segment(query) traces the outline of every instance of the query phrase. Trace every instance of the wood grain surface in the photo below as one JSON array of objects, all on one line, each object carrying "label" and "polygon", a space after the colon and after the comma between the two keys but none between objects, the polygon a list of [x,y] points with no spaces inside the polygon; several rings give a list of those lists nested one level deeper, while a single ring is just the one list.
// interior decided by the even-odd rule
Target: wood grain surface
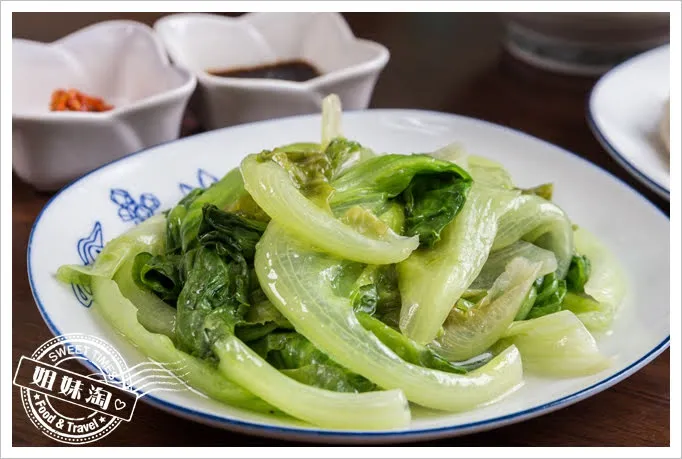
[{"label": "wood grain surface", "polygon": [[[641,185],[616,164],[593,137],[586,123],[587,96],[596,79],[555,75],[531,68],[514,60],[501,50],[502,26],[498,16],[491,14],[346,14],[347,18],[356,35],[381,42],[391,50],[391,59],[378,82],[371,105],[380,108],[418,108],[467,115],[512,127],[570,150],[614,174],[632,186],[669,216],[669,204]],[[575,405],[541,417],[485,433],[423,443],[427,445],[452,446],[668,446],[670,441],[669,404],[670,383],[669,350],[642,370],[610,389]],[[40,315],[31,295],[26,272],[26,249],[32,223],[51,195],[37,192],[13,176],[13,265],[12,290],[13,366],[22,355],[29,355],[51,335]],[[141,403],[137,408],[132,422],[125,423],[95,445],[100,446],[213,446],[282,445],[286,442],[233,433],[187,421]],[[49,41],[90,23],[111,18],[137,19],[150,24],[159,14],[63,14],[50,18],[38,13],[14,13],[14,36]],[[37,430],[25,416],[16,386],[13,390],[13,445],[18,446],[58,445]],[[185,136],[201,130],[188,113],[185,125]]]}]

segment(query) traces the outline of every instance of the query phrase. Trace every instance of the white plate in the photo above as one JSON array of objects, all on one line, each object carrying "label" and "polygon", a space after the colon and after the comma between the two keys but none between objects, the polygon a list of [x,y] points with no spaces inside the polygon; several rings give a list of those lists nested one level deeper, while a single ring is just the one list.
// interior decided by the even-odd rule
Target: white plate
[{"label": "white plate", "polygon": [[601,78],[591,93],[589,104],[588,121],[595,135],[602,145],[618,162],[643,183],[665,199],[669,199],[670,189],[669,153],[658,137],[658,127],[670,90],[670,55],[669,44],[639,55],[614,68]]},{"label": "white plate", "polygon": [[[556,200],[574,220],[599,236],[621,261],[630,280],[629,294],[611,335],[599,338],[599,345],[606,354],[615,356],[615,365],[602,373],[584,378],[549,380],[526,374],[524,387],[496,404],[469,412],[452,414],[413,408],[413,423],[405,430],[375,432],[326,430],[233,408],[189,392],[168,392],[142,398],[150,403],[174,414],[223,428],[280,438],[333,442],[392,442],[452,436],[494,428],[556,410],[602,391],[638,370],[667,348],[669,340],[669,220],[661,212],[626,185],[599,168],[559,148],[511,129],[464,117],[416,110],[374,110],[344,113],[344,134],[380,152],[428,152],[456,140],[469,151],[504,162],[520,186],[528,186],[549,181],[554,182]],[[71,287],[56,282],[54,275],[60,264],[90,261],[103,241],[108,241],[151,213],[157,213],[174,205],[190,187],[205,186],[232,168],[247,154],[294,141],[315,141],[320,131],[320,115],[280,119],[213,131],[152,148],[117,161],[95,171],[67,187],[47,204],[34,225],[28,248],[28,270],[35,301],[53,334],[84,333],[98,336],[115,345],[130,366],[141,362],[145,357],[85,306],[89,303],[86,295],[77,300]]]}]

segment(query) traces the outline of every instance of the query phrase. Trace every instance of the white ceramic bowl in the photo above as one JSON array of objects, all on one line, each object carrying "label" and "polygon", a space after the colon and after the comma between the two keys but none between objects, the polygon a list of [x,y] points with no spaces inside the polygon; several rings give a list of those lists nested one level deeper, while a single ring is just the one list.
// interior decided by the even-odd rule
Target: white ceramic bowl
[{"label": "white ceramic bowl", "polygon": [[[107,21],[87,27],[53,43],[48,44],[18,39],[13,40],[13,167],[19,177],[42,190],[52,190],[108,162],[150,146],[176,139],[179,135],[184,110],[197,81],[190,72],[171,66],[162,45],[150,27],[131,21]],[[92,96],[100,97],[114,106],[113,110],[99,113],[79,112],[50,112],[51,93],[58,88],[74,88]]]},{"label": "white ceramic bowl", "polygon": [[[345,109],[351,110],[367,108],[378,76],[389,60],[389,51],[378,43],[356,38],[341,15],[337,13],[251,13],[236,18],[206,14],[178,14],[165,17],[156,22],[154,26],[175,64],[188,69],[197,76],[199,83],[197,94],[197,112],[202,124],[209,129],[286,116],[319,112],[323,98],[330,93],[338,94]],[[226,78],[208,74],[208,70],[243,68],[279,62],[292,59],[303,59],[318,68],[323,75],[304,82],[297,82],[269,79]]]},{"label": "white ceramic bowl", "polygon": [[505,46],[510,53],[519,59],[537,67],[556,72],[581,75],[600,75],[627,59],[647,50],[663,44],[669,40],[670,20],[670,13],[652,12],[590,12],[552,13],[506,13],[502,15],[507,27]]}]

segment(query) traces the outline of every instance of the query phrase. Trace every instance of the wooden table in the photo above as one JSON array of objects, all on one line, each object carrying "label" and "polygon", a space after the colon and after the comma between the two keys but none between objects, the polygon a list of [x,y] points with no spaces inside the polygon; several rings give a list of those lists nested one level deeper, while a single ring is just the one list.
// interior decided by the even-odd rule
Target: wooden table
[{"label": "wooden table", "polygon": [[[591,134],[585,119],[587,96],[595,80],[553,75],[519,64],[500,50],[501,24],[496,16],[481,14],[383,14],[379,15],[349,14],[348,19],[357,36],[383,42],[391,51],[391,60],[376,87],[371,107],[414,108],[443,111],[476,117],[515,128],[575,152],[623,179],[669,215],[669,204],[638,183],[611,159]],[[664,446],[670,443],[669,414],[669,354],[668,350],[649,365],[618,385],[585,401],[545,416],[489,432],[425,443],[442,446],[603,446]],[[26,250],[31,224],[51,195],[36,192],[14,176],[13,183],[13,357],[14,366],[21,355],[29,355],[51,335],[40,316],[31,295],[26,274]],[[280,445],[284,442],[237,434],[186,421],[144,404],[138,405],[133,421],[124,423],[96,446],[199,446]],[[15,446],[56,444],[36,429],[27,419],[18,396],[19,390],[13,387],[13,441]]]}]

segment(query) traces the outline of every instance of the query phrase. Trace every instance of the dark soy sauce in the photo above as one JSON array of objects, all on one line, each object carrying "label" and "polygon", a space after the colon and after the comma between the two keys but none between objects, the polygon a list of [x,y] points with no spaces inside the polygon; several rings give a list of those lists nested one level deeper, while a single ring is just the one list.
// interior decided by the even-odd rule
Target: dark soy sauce
[{"label": "dark soy sauce", "polygon": [[314,78],[320,76],[321,72],[308,62],[301,60],[292,60],[252,67],[221,70],[214,70],[208,71],[211,75],[223,77],[240,78],[277,79],[298,82],[304,82]]}]

